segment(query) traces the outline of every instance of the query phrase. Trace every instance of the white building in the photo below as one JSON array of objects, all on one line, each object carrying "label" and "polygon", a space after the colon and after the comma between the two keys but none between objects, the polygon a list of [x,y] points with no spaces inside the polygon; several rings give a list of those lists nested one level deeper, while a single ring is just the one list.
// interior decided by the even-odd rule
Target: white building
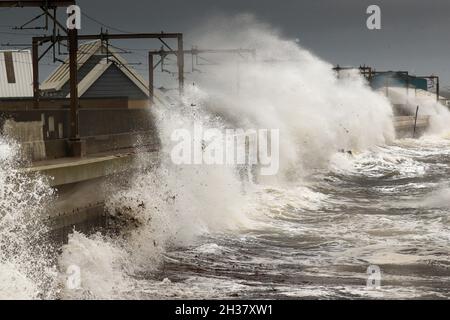
[{"label": "white building", "polygon": [[31,52],[27,50],[22,51],[14,50],[10,50],[6,51],[0,51],[0,98],[18,98],[33,97],[33,80],[32,63]]}]

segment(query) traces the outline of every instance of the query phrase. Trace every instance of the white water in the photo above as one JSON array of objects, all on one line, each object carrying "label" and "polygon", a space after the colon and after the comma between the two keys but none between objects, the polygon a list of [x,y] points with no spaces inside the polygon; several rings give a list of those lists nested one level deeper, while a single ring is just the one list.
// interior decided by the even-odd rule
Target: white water
[{"label": "white water", "polygon": [[0,138],[0,299],[26,299],[51,298],[56,292],[56,269],[50,261],[52,249],[41,242],[46,230],[41,218],[47,205],[53,196],[53,191],[47,185],[43,178],[37,176],[33,178],[28,177],[17,170],[19,166],[18,146],[11,141]]},{"label": "white water", "polygon": [[391,140],[395,137],[391,120],[392,110],[390,103],[382,96],[371,91],[361,76],[349,73],[344,79],[337,79],[331,65],[303,48],[295,41],[284,39],[269,26],[259,22],[250,16],[238,16],[234,18],[215,19],[203,29],[195,31],[205,36],[195,41],[200,47],[207,46],[222,48],[240,48],[251,47],[257,50],[257,63],[250,59],[244,63],[240,57],[230,58],[198,79],[198,83],[204,93],[200,102],[210,113],[220,115],[233,126],[280,129],[282,179],[293,167],[297,173],[301,171],[301,167],[317,166],[326,164],[330,156],[338,150],[359,150]]}]

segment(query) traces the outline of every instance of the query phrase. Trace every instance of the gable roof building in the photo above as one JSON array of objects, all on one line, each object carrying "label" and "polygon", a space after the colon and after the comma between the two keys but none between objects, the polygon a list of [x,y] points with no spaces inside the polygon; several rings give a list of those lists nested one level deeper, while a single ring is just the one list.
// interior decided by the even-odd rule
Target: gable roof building
[{"label": "gable roof building", "polygon": [[[78,64],[78,90],[80,98],[126,98],[129,100],[147,100],[149,96],[148,82],[136,71],[132,68],[126,60],[113,48],[107,47],[99,40],[80,44],[77,58]],[[39,86],[44,97],[70,98],[70,73],[68,60],[63,63]],[[162,101],[161,93],[155,91],[155,102]]]},{"label": "gable roof building", "polygon": [[33,78],[31,52],[27,50],[22,51],[14,50],[7,51],[0,51],[0,98],[18,98],[33,97],[33,88],[32,84]]}]

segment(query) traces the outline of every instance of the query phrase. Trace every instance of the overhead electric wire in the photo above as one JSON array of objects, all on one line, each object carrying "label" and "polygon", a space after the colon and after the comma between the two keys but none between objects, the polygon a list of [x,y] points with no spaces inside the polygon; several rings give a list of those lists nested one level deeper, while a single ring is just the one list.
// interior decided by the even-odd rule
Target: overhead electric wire
[{"label": "overhead electric wire", "polygon": [[[118,32],[130,34],[135,33],[137,32],[130,31],[115,27],[112,26],[104,23],[97,19],[87,14],[83,11],[82,14],[84,16],[90,20],[104,27]],[[148,49],[131,49],[129,50],[138,51],[151,51]]]},{"label": "overhead electric wire", "polygon": [[[82,15],[93,22],[107,29],[122,33],[129,34],[136,33],[131,31],[130,31],[119,28],[106,24],[99,20],[89,15],[82,11]],[[131,49],[123,48],[109,44],[113,48],[123,51],[117,53],[128,53],[147,58],[147,55],[141,53],[135,52],[138,51],[147,52],[151,49],[143,49],[139,48]],[[31,33],[27,31],[23,30],[20,32],[0,32],[0,34],[13,35],[17,37],[42,36],[42,34]],[[117,64],[122,66],[127,69],[131,67],[136,70],[144,71],[148,71],[148,67],[143,67],[139,68],[133,67],[132,63],[121,64],[123,63],[114,62]],[[58,64],[56,61],[51,63],[40,63],[43,65],[53,66]],[[5,28],[13,28],[14,26],[5,25],[1,25],[0,27]],[[13,8],[1,8],[0,12],[4,12]],[[20,63],[31,64],[26,62],[22,61],[15,61]],[[141,61],[138,65],[144,65]],[[79,54],[84,54],[84,52],[79,52]],[[166,58],[166,60],[170,61],[170,58]],[[25,34],[21,33],[25,31]],[[86,52],[87,55],[90,52]],[[67,64],[66,62],[61,64]],[[158,72],[158,70],[155,71]]]},{"label": "overhead electric wire", "polygon": [[19,36],[23,37],[38,36],[42,36],[42,34],[38,34],[26,33],[24,34],[17,32],[10,31],[12,32],[4,31],[0,31],[0,34],[11,35]]},{"label": "overhead electric wire", "polygon": [[97,19],[92,17],[84,12],[82,12],[82,15],[92,21],[104,27],[118,32],[131,34],[135,32],[128,31],[121,29],[105,24]]}]

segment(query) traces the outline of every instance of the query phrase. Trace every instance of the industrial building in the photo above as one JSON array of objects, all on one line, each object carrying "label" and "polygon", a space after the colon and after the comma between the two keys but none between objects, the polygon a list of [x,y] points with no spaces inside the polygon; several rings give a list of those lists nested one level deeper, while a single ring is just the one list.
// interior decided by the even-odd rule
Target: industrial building
[{"label": "industrial building", "polygon": [[374,73],[370,80],[371,87],[375,90],[386,87],[395,87],[414,88],[423,90],[427,91],[429,88],[429,80],[423,77],[418,77],[410,75],[408,72],[394,71],[389,71],[385,72],[378,72]]}]

